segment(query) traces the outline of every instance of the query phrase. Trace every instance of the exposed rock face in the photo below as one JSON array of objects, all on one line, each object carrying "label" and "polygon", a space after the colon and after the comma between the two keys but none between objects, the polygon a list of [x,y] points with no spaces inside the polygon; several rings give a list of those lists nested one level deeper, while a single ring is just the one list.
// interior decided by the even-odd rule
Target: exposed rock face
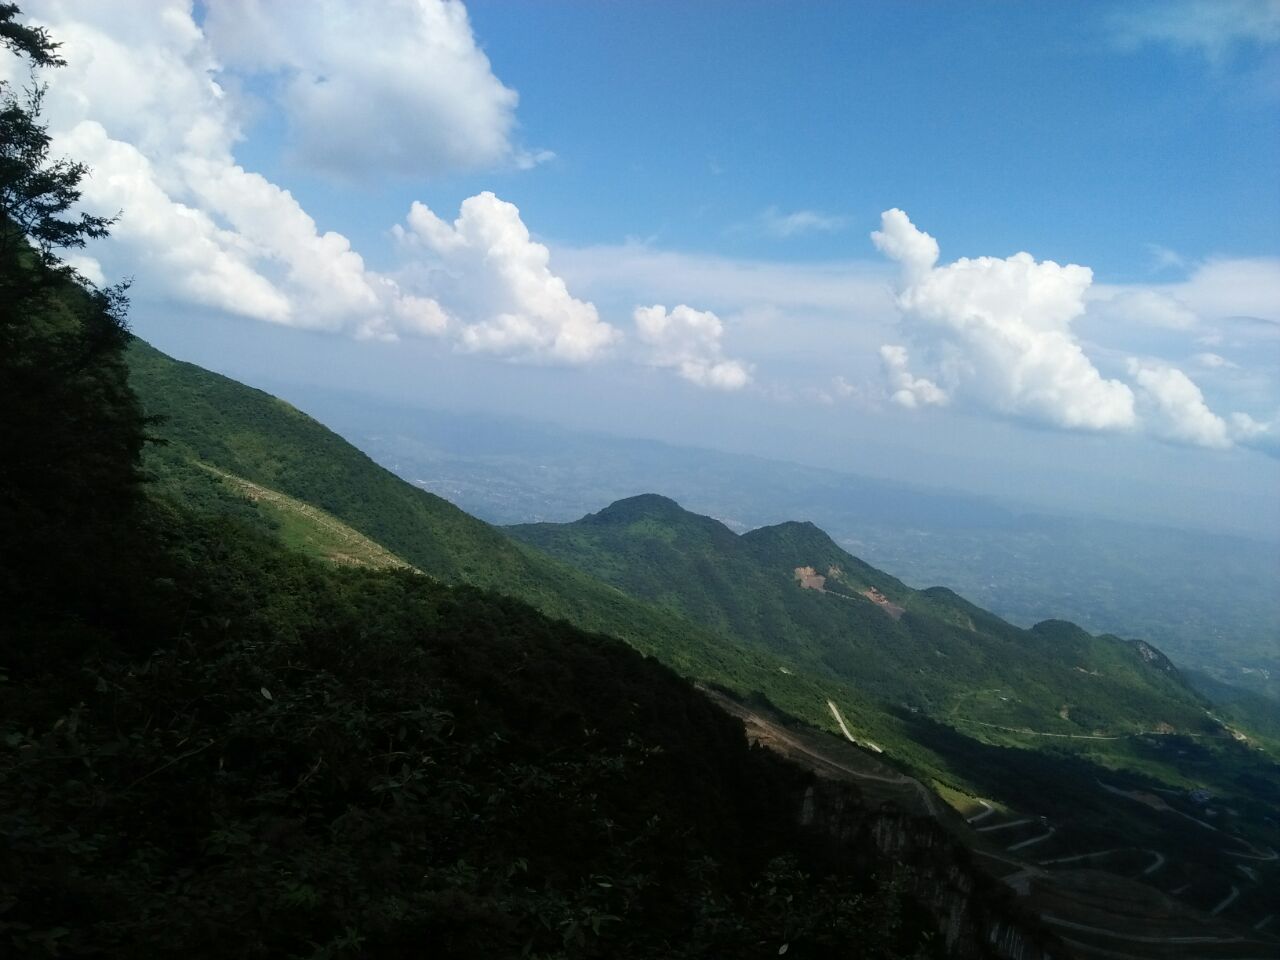
[{"label": "exposed rock face", "polygon": [[869,587],[859,592],[879,607],[894,620],[900,619],[905,611],[903,607],[893,603],[880,591],[874,587]]},{"label": "exposed rock face", "polygon": [[795,568],[794,575],[802,588],[824,591],[825,587],[826,577],[820,574],[812,566],[804,566]]},{"label": "exposed rock face", "polygon": [[1039,921],[1019,907],[1009,889],[975,870],[967,850],[931,818],[907,815],[889,803],[874,810],[866,805],[856,785],[815,776],[796,793],[797,820],[829,845],[835,840],[860,867],[883,876],[886,869],[933,919],[944,942],[947,955],[959,958],[1001,958],[1005,960],[1061,960],[1071,955]]}]

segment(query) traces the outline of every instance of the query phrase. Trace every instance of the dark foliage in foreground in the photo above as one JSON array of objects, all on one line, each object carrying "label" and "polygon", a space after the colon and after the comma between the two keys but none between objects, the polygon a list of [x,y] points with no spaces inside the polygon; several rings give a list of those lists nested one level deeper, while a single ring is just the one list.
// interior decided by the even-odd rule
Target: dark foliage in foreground
[{"label": "dark foliage in foreground", "polygon": [[[58,254],[108,232],[109,219],[75,213],[84,166],[48,157],[49,138],[39,119],[41,88],[34,78],[25,99],[0,83],[0,535],[0,831],[0,949],[5,955],[145,957],[529,956],[558,957],[779,955],[900,956],[920,948],[924,926],[896,885],[848,869],[793,826],[800,772],[746,746],[739,728],[672,673],[617,641],[581,633],[522,604],[415,575],[333,570],[298,555],[233,517],[202,514],[141,485],[145,419],[128,382],[123,288],[94,290]],[[0,45],[40,68],[60,65],[55,43],[20,23],[16,6],[0,3]]]},{"label": "dark foliage in foreground", "polygon": [[229,521],[203,519],[158,502],[144,509],[118,564],[104,572],[117,598],[109,616],[78,608],[79,583],[67,582],[63,617],[10,609],[2,653],[12,672],[6,683],[0,799],[8,845],[0,882],[0,936],[20,952],[78,955],[309,956],[774,956],[785,942],[794,956],[900,956],[917,948],[920,922],[894,886],[847,874],[791,825],[803,774],[746,745],[737,725],[670,672],[613,640],[582,634],[517,603],[465,588],[445,588],[417,575],[326,570]]}]

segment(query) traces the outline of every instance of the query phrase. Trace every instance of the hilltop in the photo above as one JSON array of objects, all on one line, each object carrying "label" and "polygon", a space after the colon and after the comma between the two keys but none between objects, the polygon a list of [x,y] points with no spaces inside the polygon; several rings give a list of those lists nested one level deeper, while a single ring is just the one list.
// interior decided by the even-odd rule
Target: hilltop
[{"label": "hilltop", "polygon": [[1167,660],[1150,646],[1108,636],[1094,637],[1072,624],[1047,622],[1028,630],[1019,629],[942,588],[916,590],[846,552],[814,524],[788,521],[738,535],[717,520],[685,511],[669,498],[644,495],[619,501],[574,523],[522,525],[507,528],[514,536],[621,589],[632,596],[739,639],[786,661],[793,668],[846,681],[878,699],[951,722],[1022,726],[1064,735],[1092,735],[1139,731],[1160,723],[1190,733],[1212,732],[1217,726],[1206,718],[1204,704]]}]

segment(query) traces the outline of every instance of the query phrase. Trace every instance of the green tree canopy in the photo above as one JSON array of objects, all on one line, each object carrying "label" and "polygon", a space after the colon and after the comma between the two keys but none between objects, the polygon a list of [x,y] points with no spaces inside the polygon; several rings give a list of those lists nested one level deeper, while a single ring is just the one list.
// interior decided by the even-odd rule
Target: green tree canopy
[{"label": "green tree canopy", "polygon": [[126,284],[96,289],[64,262],[62,253],[107,235],[112,219],[80,211],[80,184],[90,171],[82,162],[51,156],[51,136],[40,115],[45,90],[38,73],[62,65],[57,46],[44,30],[23,24],[15,4],[0,4],[0,42],[6,53],[25,62],[32,79],[22,90],[0,81],[0,539],[21,561],[0,589],[20,596],[58,567],[57,557],[80,556],[86,581],[119,523],[126,522],[140,484],[139,456],[144,440],[144,416],[129,386],[122,353],[128,342]]}]

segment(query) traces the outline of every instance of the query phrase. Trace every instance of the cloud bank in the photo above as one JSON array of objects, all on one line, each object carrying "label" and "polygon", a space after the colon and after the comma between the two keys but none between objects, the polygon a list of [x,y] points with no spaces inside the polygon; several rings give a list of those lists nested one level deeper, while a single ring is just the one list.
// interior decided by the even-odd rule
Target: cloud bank
[{"label": "cloud bank", "polygon": [[[333,0],[210,0],[199,23],[189,0],[157,0],[142,10],[124,0],[80,4],[33,0],[28,13],[63,43],[68,66],[51,74],[46,113],[56,149],[85,162],[93,172],[84,184],[83,201],[92,210],[123,211],[110,239],[75,257],[78,270],[96,280],[132,273],[145,294],[280,325],[388,340],[409,336],[442,338],[460,350],[524,361],[578,364],[597,359],[623,338],[551,270],[549,249],[533,240],[516,207],[485,191],[465,200],[452,224],[418,201],[392,232],[409,261],[393,273],[372,270],[343,234],[322,229],[290,192],[236,161],[245,98],[233,94],[244,77],[262,78],[284,108],[295,152],[310,165],[350,174],[438,173],[486,166],[535,163],[511,144],[516,95],[496,78],[474,39],[464,6],[456,0],[404,0],[357,9]],[[683,306],[643,326],[645,354],[631,359],[663,366],[700,385],[732,391],[751,379],[746,365],[721,356],[719,318]]]},{"label": "cloud bank", "polygon": [[[834,343],[863,359],[858,382],[879,361],[893,404],[918,410],[950,404],[1065,429],[1116,432],[1144,430],[1173,442],[1220,448],[1234,444],[1275,445],[1274,393],[1256,346],[1280,336],[1280,258],[1213,259],[1190,266],[1185,280],[1145,287],[1095,286],[1088,268],[1037,261],[1028,254],[940,263],[938,243],[897,210],[887,211],[874,242],[899,268],[900,338],[880,328],[891,307],[884,266],[860,262],[776,263],[680,254],[633,246],[557,251],[555,271],[547,247],[533,240],[516,207],[487,192],[466,199],[452,223],[416,203],[396,232],[408,261],[393,271],[373,269],[342,233],[323,228],[287,189],[245,166],[237,155],[256,93],[279,102],[298,159],[338,173],[421,174],[533,163],[514,143],[516,95],[493,74],[458,0],[401,0],[339,15],[335,0],[303,7],[300,0],[210,0],[197,16],[190,0],[156,0],[143,6],[118,0],[29,0],[23,8],[64,42],[69,67],[51,73],[47,112],[56,148],[90,165],[84,200],[93,211],[124,211],[111,239],[75,256],[78,269],[97,280],[135,274],[139,293],[282,325],[368,338],[433,337],[464,351],[527,361],[580,364],[608,355],[665,369],[707,389],[740,390],[756,378],[750,363],[724,355],[725,317],[740,349],[825,384],[842,371],[831,364]],[[1146,356],[1171,352],[1144,342],[1109,351],[1080,336],[1077,322],[1085,307],[1101,327],[1199,339],[1178,353],[1212,391],[1235,390],[1231,403],[1268,411],[1267,418],[1215,414],[1198,384],[1173,364]],[[820,212],[770,209],[759,223],[779,237],[835,228],[843,221]],[[601,318],[611,316],[633,318],[634,338]],[[395,109],[366,110],[373,97]],[[1186,262],[1164,250],[1168,267]]]},{"label": "cloud bank", "polygon": [[444,304],[441,329],[452,323],[454,337],[464,350],[497,354],[517,359],[579,363],[594,359],[619,339],[619,331],[601,320],[594,305],[571,297],[564,280],[550,270],[548,248],[532,240],[516,206],[501,200],[489,191],[464,200],[457,220],[447,224],[423,203],[413,203],[404,226],[397,225],[392,232],[414,259],[414,272],[431,301]]},{"label": "cloud bank", "polygon": [[[369,268],[342,233],[323,230],[288,191],[238,164],[233,151],[243,137],[235,100],[224,85],[221,58],[227,55],[261,69],[295,69],[314,79],[342,66],[359,44],[367,59],[369,38],[402,29],[432,50],[443,49],[464,83],[488,91],[493,103],[509,113],[515,98],[501,94],[474,44],[461,5],[447,3],[387,4],[366,10],[359,25],[309,12],[288,29],[267,29],[292,6],[216,0],[208,8],[209,23],[222,33],[220,48],[196,21],[188,0],[156,0],[142,8],[120,0],[80,4],[35,0],[26,12],[61,41],[68,66],[50,74],[46,113],[56,149],[86,163],[92,172],[83,185],[83,201],[89,209],[123,212],[110,241],[96,245],[81,265],[87,276],[137,275],[138,290],[270,323],[383,339],[440,332],[443,311]],[[501,135],[483,134],[451,114],[429,114],[438,148],[427,148],[424,125],[410,118],[397,151],[411,145],[435,162],[479,161],[501,151],[509,119],[488,124]],[[363,140],[365,131],[339,123],[350,104],[336,79],[299,107],[303,124],[329,125],[327,151],[342,139]],[[408,56],[402,43],[387,55]],[[0,69],[15,69],[9,57]]]},{"label": "cloud bank", "polygon": [[1036,261],[1024,252],[1003,260],[989,257],[964,258],[942,267],[935,266],[940,252],[934,238],[916,228],[901,210],[884,212],[881,230],[871,234],[877,247],[902,265],[903,283],[897,299],[907,330],[939,367],[945,388],[1001,413],[1068,428],[1100,430],[1128,428],[1134,424],[1134,396],[1128,385],[1102,377],[1073,337],[1069,324],[1084,311],[1084,293],[1093,278],[1088,268]]},{"label": "cloud bank", "polygon": [[[902,331],[925,360],[928,376],[912,373],[904,346],[884,345],[880,352],[892,401],[909,409],[941,404],[953,397],[1001,415],[1070,430],[1113,432],[1144,430],[1167,441],[1223,450],[1237,443],[1262,444],[1269,439],[1272,427],[1239,412],[1226,419],[1210,410],[1199,387],[1183,371],[1167,363],[1129,358],[1125,366],[1131,382],[1104,377],[1081,345],[1071,325],[1084,314],[1093,274],[1087,267],[1036,260],[1028,252],[1001,259],[991,257],[963,258],[939,267],[939,247],[933,237],[915,227],[904,212],[895,208],[882,214],[881,229],[871,234],[874,245],[902,267],[897,299]],[[1200,322],[1189,301],[1261,307],[1256,294],[1268,269],[1254,262],[1204,265],[1175,295],[1149,290],[1120,291],[1101,302],[1105,315],[1160,328],[1189,330]],[[1214,273],[1238,276],[1243,269],[1251,282],[1233,288]],[[1215,354],[1200,354],[1202,366],[1224,368],[1227,362]]]},{"label": "cloud bank", "polygon": [[419,176],[505,164],[528,165],[542,156],[521,151],[511,143],[518,95],[495,76],[488,60],[475,41],[465,6],[458,0],[404,0],[358,5],[336,0],[210,0],[204,26],[210,45],[224,67],[249,74],[268,74],[274,81],[272,90],[282,106],[295,156],[314,168],[358,177],[374,172]]},{"label": "cloud bank", "polygon": [[635,308],[633,316],[639,339],[651,348],[649,362],[656,366],[673,369],[683,378],[700,386],[729,391],[741,389],[751,381],[751,369],[743,362],[724,357],[721,342],[724,330],[721,320],[711,311],[699,311],[682,304],[669,311],[662,305]]}]

